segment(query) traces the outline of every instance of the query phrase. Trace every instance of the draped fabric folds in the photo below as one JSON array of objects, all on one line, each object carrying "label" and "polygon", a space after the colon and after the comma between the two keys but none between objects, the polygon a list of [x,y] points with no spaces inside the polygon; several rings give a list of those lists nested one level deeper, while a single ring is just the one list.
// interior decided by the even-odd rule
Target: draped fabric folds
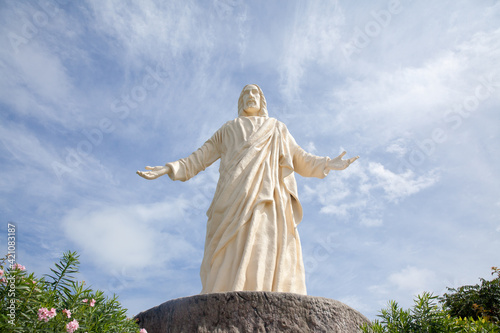
[{"label": "draped fabric folds", "polygon": [[257,116],[248,117],[242,116],[226,123],[198,150],[186,158],[167,164],[172,170],[170,177],[174,180],[188,180],[220,158],[220,176],[212,203],[207,212],[208,217],[205,248],[200,274],[203,287],[202,293],[246,290],[290,292],[302,294],[306,294],[305,275],[299,236],[296,228],[302,219],[302,208],[298,198],[294,171],[303,176],[323,178],[328,174],[327,164],[330,158],[311,155],[298,146],[284,124],[273,118]]}]

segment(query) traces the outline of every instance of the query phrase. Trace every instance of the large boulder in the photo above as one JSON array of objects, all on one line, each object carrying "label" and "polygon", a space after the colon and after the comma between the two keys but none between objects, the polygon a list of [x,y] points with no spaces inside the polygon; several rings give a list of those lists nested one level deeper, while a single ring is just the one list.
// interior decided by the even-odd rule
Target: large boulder
[{"label": "large boulder", "polygon": [[327,332],[360,332],[359,327],[364,323],[369,323],[369,320],[357,311],[338,301],[330,299],[290,293],[264,292],[252,292],[240,291],[223,293],[205,294],[171,300],[138,314],[136,318],[141,328],[145,328],[150,333],[199,332]]}]

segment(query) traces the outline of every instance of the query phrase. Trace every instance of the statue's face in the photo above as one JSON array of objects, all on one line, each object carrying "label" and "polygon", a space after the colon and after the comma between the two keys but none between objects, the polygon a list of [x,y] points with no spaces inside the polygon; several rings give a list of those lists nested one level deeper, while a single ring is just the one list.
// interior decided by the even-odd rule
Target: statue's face
[{"label": "statue's face", "polygon": [[260,94],[258,88],[254,85],[250,85],[246,87],[245,87],[242,94],[244,95],[242,96],[243,102],[243,108],[246,113],[250,115],[257,115],[260,110]]}]

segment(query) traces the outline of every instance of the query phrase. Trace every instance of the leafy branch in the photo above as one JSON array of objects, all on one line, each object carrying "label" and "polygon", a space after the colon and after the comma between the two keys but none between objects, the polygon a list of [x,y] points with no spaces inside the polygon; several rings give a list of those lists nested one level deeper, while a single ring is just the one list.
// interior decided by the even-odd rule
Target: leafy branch
[{"label": "leafy branch", "polygon": [[62,258],[59,263],[55,263],[56,269],[51,268],[51,272],[55,275],[45,274],[48,278],[52,279],[51,285],[54,292],[57,292],[58,297],[61,298],[66,294],[66,295],[71,293],[71,287],[73,287],[73,282],[75,278],[74,274],[78,273],[79,259],[79,255],[75,252],[68,251],[64,253]]}]

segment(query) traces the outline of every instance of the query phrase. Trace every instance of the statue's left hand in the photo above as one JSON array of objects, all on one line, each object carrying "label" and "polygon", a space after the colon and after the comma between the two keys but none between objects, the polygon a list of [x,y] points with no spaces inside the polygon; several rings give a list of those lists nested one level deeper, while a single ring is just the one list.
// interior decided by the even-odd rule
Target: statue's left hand
[{"label": "statue's left hand", "polygon": [[341,159],[346,153],[345,151],[338,156],[332,159],[328,162],[328,168],[332,170],[343,170],[345,169],[356,160],[360,157],[358,156],[345,160]]}]

